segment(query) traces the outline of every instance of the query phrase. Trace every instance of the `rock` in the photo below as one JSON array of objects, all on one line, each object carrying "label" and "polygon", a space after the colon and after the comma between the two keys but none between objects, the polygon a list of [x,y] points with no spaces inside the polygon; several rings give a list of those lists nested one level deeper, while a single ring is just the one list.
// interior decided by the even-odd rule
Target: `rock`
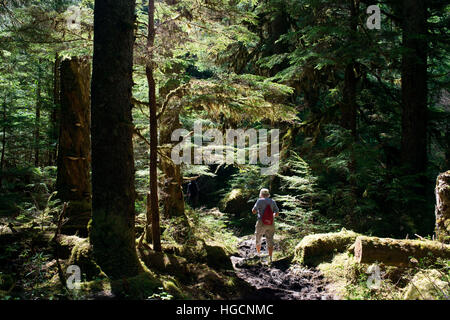
[{"label": "rock", "polygon": [[352,231],[348,231],[344,229],[337,233],[315,234],[304,237],[296,247],[295,250],[294,262],[296,262],[307,265],[315,266],[324,261],[331,260],[334,254],[346,251],[355,241],[359,234]]},{"label": "rock", "polygon": [[220,201],[219,205],[219,209],[223,212],[233,214],[237,216],[241,216],[241,213],[250,212],[253,206],[253,203],[247,201],[251,200],[251,196],[247,192],[242,189],[234,189],[228,193],[225,198]]},{"label": "rock", "polygon": [[226,252],[222,247],[218,246],[212,246],[206,245],[205,248],[206,248],[207,256],[207,265],[215,269],[222,269],[229,270],[233,269],[233,266],[230,258]]},{"label": "rock", "polygon": [[435,217],[436,215],[436,232],[437,240],[446,243],[450,243],[450,170],[446,172],[439,175],[437,179],[435,192],[436,196]]},{"label": "rock", "polygon": [[442,280],[443,274],[438,271],[434,269],[427,270],[421,271],[415,275],[411,282],[407,286],[405,289],[404,298],[406,300],[429,300],[444,299],[448,299],[450,294],[450,286],[448,282]]}]

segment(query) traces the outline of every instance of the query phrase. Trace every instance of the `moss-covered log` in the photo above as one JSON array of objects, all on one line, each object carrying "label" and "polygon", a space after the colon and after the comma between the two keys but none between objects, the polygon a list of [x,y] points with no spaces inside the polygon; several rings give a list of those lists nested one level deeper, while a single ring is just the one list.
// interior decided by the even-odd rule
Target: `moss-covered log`
[{"label": "moss-covered log", "polygon": [[436,205],[435,209],[436,223],[436,232],[437,240],[446,243],[450,243],[450,170],[446,172],[439,175],[437,179],[435,192],[436,194]]},{"label": "moss-covered log", "polygon": [[431,259],[440,258],[450,258],[450,245],[446,245],[436,241],[408,240],[401,240],[395,239],[360,236],[356,239],[354,252],[356,260],[360,263],[370,263],[379,262],[386,265],[403,266],[408,266],[411,262],[411,258],[418,260],[426,257]]},{"label": "moss-covered log", "polygon": [[337,233],[315,234],[304,237],[300,243],[296,247],[294,261],[307,265],[316,265],[324,261],[332,258],[335,253],[346,251],[355,241],[359,234],[344,229]]}]

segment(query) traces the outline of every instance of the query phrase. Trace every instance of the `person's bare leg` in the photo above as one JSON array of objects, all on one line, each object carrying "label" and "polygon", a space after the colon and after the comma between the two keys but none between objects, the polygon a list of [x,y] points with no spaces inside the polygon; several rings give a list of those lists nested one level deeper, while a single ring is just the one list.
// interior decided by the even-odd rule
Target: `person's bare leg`
[{"label": "person's bare leg", "polygon": [[270,261],[272,261],[273,247],[268,247],[268,252]]}]

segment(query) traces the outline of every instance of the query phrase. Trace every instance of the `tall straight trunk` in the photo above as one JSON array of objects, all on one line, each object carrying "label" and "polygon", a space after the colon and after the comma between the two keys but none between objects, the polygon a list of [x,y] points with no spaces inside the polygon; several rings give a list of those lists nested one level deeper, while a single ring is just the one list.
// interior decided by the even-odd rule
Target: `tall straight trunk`
[{"label": "tall straight trunk", "polygon": [[135,171],[132,136],[133,132],[132,111],[132,77],[135,11],[135,0],[97,0],[95,4],[94,17],[94,47],[91,102],[92,175],[92,221],[90,237],[95,260],[105,273],[113,279],[117,279],[135,276],[142,270],[137,255],[135,243]]},{"label": "tall straight trunk", "polygon": [[39,160],[40,150],[39,146],[40,142],[40,128],[41,106],[41,96],[42,76],[41,65],[42,61],[40,58],[39,62],[38,69],[37,92],[36,90],[36,104],[35,119],[34,142],[34,163],[35,167],[39,167]]},{"label": "tall straight trunk", "polygon": [[426,170],[427,156],[427,57],[427,13],[426,0],[403,0],[403,46],[404,52],[402,58],[402,101],[403,105],[401,146],[402,150],[402,163],[407,168],[407,172],[413,174],[422,173]]},{"label": "tall straight trunk", "polygon": [[53,100],[54,106],[50,115],[51,131],[50,141],[49,156],[49,160],[48,165],[50,166],[55,164],[57,159],[58,140],[60,104],[60,71],[61,57],[57,53],[55,57],[53,76]]},{"label": "tall straight trunk", "polygon": [[426,205],[432,201],[432,193],[428,191],[425,173],[427,164],[427,98],[428,94],[427,83],[427,9],[426,0],[403,0],[403,30],[402,79],[402,107],[401,161],[405,175],[418,175],[409,190],[415,195],[404,208],[405,212],[414,222],[414,229],[406,231],[425,234],[431,231],[435,222],[431,210],[431,206]]},{"label": "tall straight trunk", "polygon": [[2,148],[0,162],[0,190],[2,187],[3,173],[5,161],[6,143],[6,127],[7,113],[6,100],[6,96],[3,103],[2,118],[3,122],[2,131]]},{"label": "tall straight trunk", "polygon": [[[342,127],[350,131],[353,141],[357,141],[357,89],[356,64],[356,60],[354,56],[351,56],[345,68],[345,72],[343,94],[343,100],[341,104],[341,123]],[[356,41],[355,36],[358,30],[358,21],[360,2],[359,0],[350,0],[350,20],[349,29],[350,35],[348,39],[348,45]],[[354,151],[350,149],[350,157],[348,167],[350,173],[351,173],[349,181],[354,199],[357,199],[356,181],[354,177],[355,176],[356,166]],[[349,205],[349,212],[353,213],[354,209],[353,205]],[[349,147],[353,149],[353,144]]]},{"label": "tall straight trunk", "polygon": [[[354,58],[352,57],[350,62],[345,66],[345,74],[343,94],[343,101],[341,110],[342,114],[341,124],[344,128],[351,131],[353,137],[356,138],[357,134],[357,104],[356,100],[357,84],[357,79],[355,73],[356,62]],[[350,9],[350,29],[351,35],[349,41],[351,42],[355,41],[354,36],[357,32],[358,24],[359,0],[351,0]]]},{"label": "tall straight trunk", "polygon": [[87,226],[91,216],[90,156],[90,68],[89,58],[73,58],[65,60],[61,63],[61,107],[59,148],[57,162],[57,178],[56,185],[59,199],[70,204],[66,207],[66,216],[68,220],[62,227],[63,233],[73,233],[77,231],[82,235],[87,235]]},{"label": "tall straight trunk", "polygon": [[150,119],[149,123],[150,127],[150,161],[149,165],[150,187],[150,208],[147,208],[147,221],[151,218],[152,225],[153,249],[156,251],[161,251],[160,230],[160,219],[158,199],[157,170],[157,159],[158,139],[157,112],[156,89],[156,83],[154,77],[154,52],[153,54],[155,39],[155,28],[154,24],[155,2],[154,0],[149,0],[148,11],[148,35],[147,44],[148,60],[146,68],[146,72],[149,90],[149,109]]}]

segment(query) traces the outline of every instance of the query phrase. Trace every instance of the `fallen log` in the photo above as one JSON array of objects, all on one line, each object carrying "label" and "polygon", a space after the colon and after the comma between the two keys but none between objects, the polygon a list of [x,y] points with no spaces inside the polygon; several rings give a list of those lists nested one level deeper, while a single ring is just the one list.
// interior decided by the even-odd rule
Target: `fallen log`
[{"label": "fallen log", "polygon": [[354,255],[357,262],[370,264],[376,262],[394,266],[407,266],[412,264],[411,258],[415,258],[417,260],[427,257],[432,260],[438,258],[442,258],[446,259],[450,258],[450,246],[436,241],[422,240],[403,240],[387,238],[379,238],[375,237],[359,236],[355,242]]},{"label": "fallen log", "polygon": [[334,254],[346,251],[355,241],[360,234],[343,229],[339,232],[335,233],[315,234],[304,237],[296,247],[294,261],[306,265],[315,266],[327,260],[331,260]]}]

